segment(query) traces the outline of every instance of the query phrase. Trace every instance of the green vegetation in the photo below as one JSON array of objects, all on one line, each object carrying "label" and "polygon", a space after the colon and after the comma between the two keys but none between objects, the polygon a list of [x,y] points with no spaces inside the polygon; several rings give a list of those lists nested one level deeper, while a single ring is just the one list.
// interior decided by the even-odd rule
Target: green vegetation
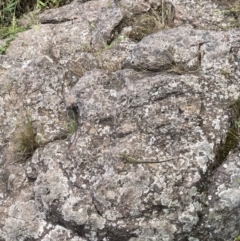
[{"label": "green vegetation", "polygon": [[61,135],[61,139],[65,139],[69,140],[73,134],[77,131],[79,125],[78,122],[78,108],[76,106],[72,106],[67,108],[67,113],[65,117],[64,116],[63,126],[63,130]]},{"label": "green vegetation", "polygon": [[25,119],[23,123],[17,127],[17,130],[15,134],[15,151],[17,155],[17,160],[19,161],[26,160],[33,155],[34,152],[40,145],[41,144],[36,141],[36,134],[34,128],[32,119],[29,113],[26,113]]},{"label": "green vegetation", "polygon": [[[110,42],[112,43],[107,44],[102,48],[96,52],[96,56],[100,56],[106,51],[115,47],[119,46],[122,41],[127,37],[123,36],[118,36],[117,38],[112,41]],[[118,34],[116,33],[115,33],[116,35]]]},{"label": "green vegetation", "polygon": [[5,43],[0,48],[0,54],[4,54],[7,48],[11,42],[16,37],[17,33],[18,33],[25,30],[25,28],[23,27],[19,27],[16,22],[16,20],[17,19],[13,18],[11,25],[7,27],[2,27],[0,30],[0,39],[6,39]]},{"label": "green vegetation", "polygon": [[[128,37],[136,41],[139,41],[144,37],[153,33],[161,30],[165,28],[165,26],[172,26],[173,24],[174,17],[175,13],[174,8],[172,4],[163,2],[158,8],[154,9],[150,9],[148,12],[135,15],[131,16],[133,17],[123,19],[123,20],[116,29],[116,34],[121,33],[122,29],[129,26],[132,28],[127,37]],[[117,38],[115,34],[113,38]]]},{"label": "green vegetation", "polygon": [[232,118],[230,127],[226,135],[226,137],[225,142],[221,143],[218,148],[216,155],[216,166],[215,168],[221,165],[226,159],[229,153],[239,147],[240,139],[240,98],[239,98],[230,105],[232,113]]},{"label": "green vegetation", "polygon": [[38,9],[43,10],[43,9],[52,8],[56,8],[67,4],[73,1],[71,0],[2,0],[0,4],[0,27],[7,26],[11,25],[13,17],[14,18],[19,18],[25,14],[31,11]]},{"label": "green vegetation", "polygon": [[229,70],[221,69],[220,72],[220,74],[224,76],[224,77],[228,79],[230,76],[230,71]]},{"label": "green vegetation", "polygon": [[228,15],[233,15],[231,16],[239,17],[240,9],[240,1],[238,0],[218,0],[218,2],[222,3],[225,7],[226,5],[226,10],[224,10],[224,13]]},{"label": "green vegetation", "polygon": [[[16,161],[12,162],[14,163],[20,161],[25,161],[32,156],[36,149],[49,143],[51,141],[44,141],[37,139],[37,132],[35,126],[34,128],[34,123],[28,111],[27,111],[23,119],[25,119],[19,125],[18,123],[16,130],[14,134],[14,143],[13,141],[14,148],[13,146]],[[74,115],[69,115],[64,123],[64,129],[60,136],[56,138],[59,139],[70,139],[72,135],[76,132],[78,128],[78,124],[77,119]]]},{"label": "green vegetation", "polygon": [[27,29],[26,28],[19,26],[17,19],[18,19],[28,12],[35,10],[41,10],[51,8],[56,8],[67,4],[73,1],[71,0],[2,0],[4,1],[0,1],[0,40],[2,39],[6,39],[4,44],[0,48],[0,54],[4,54],[11,41],[16,37],[17,33],[18,33]]},{"label": "green vegetation", "polygon": [[235,241],[240,241],[240,235],[233,240]]},{"label": "green vegetation", "polygon": [[0,54],[4,54],[5,52],[12,40],[14,40],[15,36],[11,36],[10,38],[6,40],[6,41],[0,48]]},{"label": "green vegetation", "polygon": [[239,28],[240,26],[240,1],[238,0],[219,0],[217,1],[224,5],[225,10],[222,11],[222,13],[226,16],[231,17],[231,27],[234,28]]},{"label": "green vegetation", "polygon": [[78,123],[76,118],[72,118],[68,117],[67,121],[65,122],[65,126],[64,130],[65,128],[64,132],[66,133],[66,138],[69,139],[70,139],[73,134],[77,131],[78,127]]}]

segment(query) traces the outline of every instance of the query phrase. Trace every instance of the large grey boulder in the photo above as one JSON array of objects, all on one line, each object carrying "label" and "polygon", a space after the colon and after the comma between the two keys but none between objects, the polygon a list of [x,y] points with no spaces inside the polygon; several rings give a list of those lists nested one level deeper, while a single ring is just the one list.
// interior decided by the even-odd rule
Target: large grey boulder
[{"label": "large grey boulder", "polygon": [[[37,27],[21,33],[11,44],[5,56],[0,56],[0,231],[0,240],[6,241],[49,240],[98,241],[102,240],[151,241],[231,241],[239,234],[240,198],[240,165],[239,150],[229,150],[221,156],[219,147],[226,139],[233,115],[231,109],[233,101],[239,97],[240,57],[239,29],[223,30],[230,22],[215,9],[219,6],[211,1],[170,1],[161,5],[163,1],[102,1],[96,1],[76,1],[58,9],[45,11],[39,17],[41,24]],[[170,25],[154,33],[148,32],[141,40],[133,37],[137,30],[146,27],[139,19],[142,15],[146,19],[162,21]],[[20,137],[29,134],[29,129],[33,131],[31,138],[34,147],[31,153],[19,148]],[[170,22],[171,18],[161,18],[160,9],[175,15],[174,22]]]}]

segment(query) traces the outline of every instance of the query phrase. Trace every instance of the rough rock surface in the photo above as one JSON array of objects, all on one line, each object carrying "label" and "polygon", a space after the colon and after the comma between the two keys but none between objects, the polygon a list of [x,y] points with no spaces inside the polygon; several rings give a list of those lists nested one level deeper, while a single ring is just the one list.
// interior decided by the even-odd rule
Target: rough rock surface
[{"label": "rough rock surface", "polygon": [[[97,1],[75,1],[71,4],[39,14],[39,26],[21,33],[11,44],[4,57],[0,55],[0,241],[50,240],[133,241],[232,241],[240,232],[240,152],[229,153],[224,163],[217,163],[216,157],[219,144],[224,141],[232,118],[230,108],[231,102],[240,95],[240,29],[230,29],[230,20],[221,13],[222,6],[216,2],[200,0],[196,1],[171,0],[161,7],[161,1],[127,0],[114,1],[101,0]],[[146,36],[140,41],[131,38],[133,26],[122,25],[123,21],[148,13],[160,6],[162,10],[174,9],[174,21],[163,29]],[[30,120],[37,145],[33,152],[22,160],[18,147],[22,130]],[[68,126],[73,120],[79,125],[73,132]]]}]

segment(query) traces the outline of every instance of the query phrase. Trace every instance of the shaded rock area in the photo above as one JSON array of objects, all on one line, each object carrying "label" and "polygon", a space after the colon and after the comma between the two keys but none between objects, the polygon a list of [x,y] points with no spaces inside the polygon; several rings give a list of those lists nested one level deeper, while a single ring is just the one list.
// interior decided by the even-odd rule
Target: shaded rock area
[{"label": "shaded rock area", "polygon": [[[22,33],[13,41],[4,55],[0,57],[0,240],[11,241],[43,240],[104,241],[232,241],[240,232],[240,152],[232,149],[221,161],[217,158],[219,145],[224,142],[232,121],[231,106],[240,93],[240,29],[231,29],[231,20],[220,12],[225,6],[215,1],[187,1],[179,0],[165,1],[100,0],[96,1],[77,1],[57,9],[45,11],[39,15],[39,25]],[[29,145],[35,146],[31,150],[27,149]]]}]

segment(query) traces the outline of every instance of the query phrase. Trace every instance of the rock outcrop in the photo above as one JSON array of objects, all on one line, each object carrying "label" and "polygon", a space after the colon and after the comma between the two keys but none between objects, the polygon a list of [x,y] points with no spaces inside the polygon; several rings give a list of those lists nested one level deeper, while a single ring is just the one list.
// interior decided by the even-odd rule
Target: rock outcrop
[{"label": "rock outcrop", "polygon": [[0,222],[0,241],[28,240],[121,241],[232,241],[240,232],[240,152],[234,149],[238,144],[219,157],[219,147],[224,143],[233,118],[231,107],[240,94],[240,29],[230,29],[231,19],[221,13],[223,6],[216,2],[202,0],[189,2],[177,0],[168,1],[121,0],[77,1],[55,10],[49,10],[39,15],[39,25],[22,33],[13,41],[4,55],[0,56]]}]

